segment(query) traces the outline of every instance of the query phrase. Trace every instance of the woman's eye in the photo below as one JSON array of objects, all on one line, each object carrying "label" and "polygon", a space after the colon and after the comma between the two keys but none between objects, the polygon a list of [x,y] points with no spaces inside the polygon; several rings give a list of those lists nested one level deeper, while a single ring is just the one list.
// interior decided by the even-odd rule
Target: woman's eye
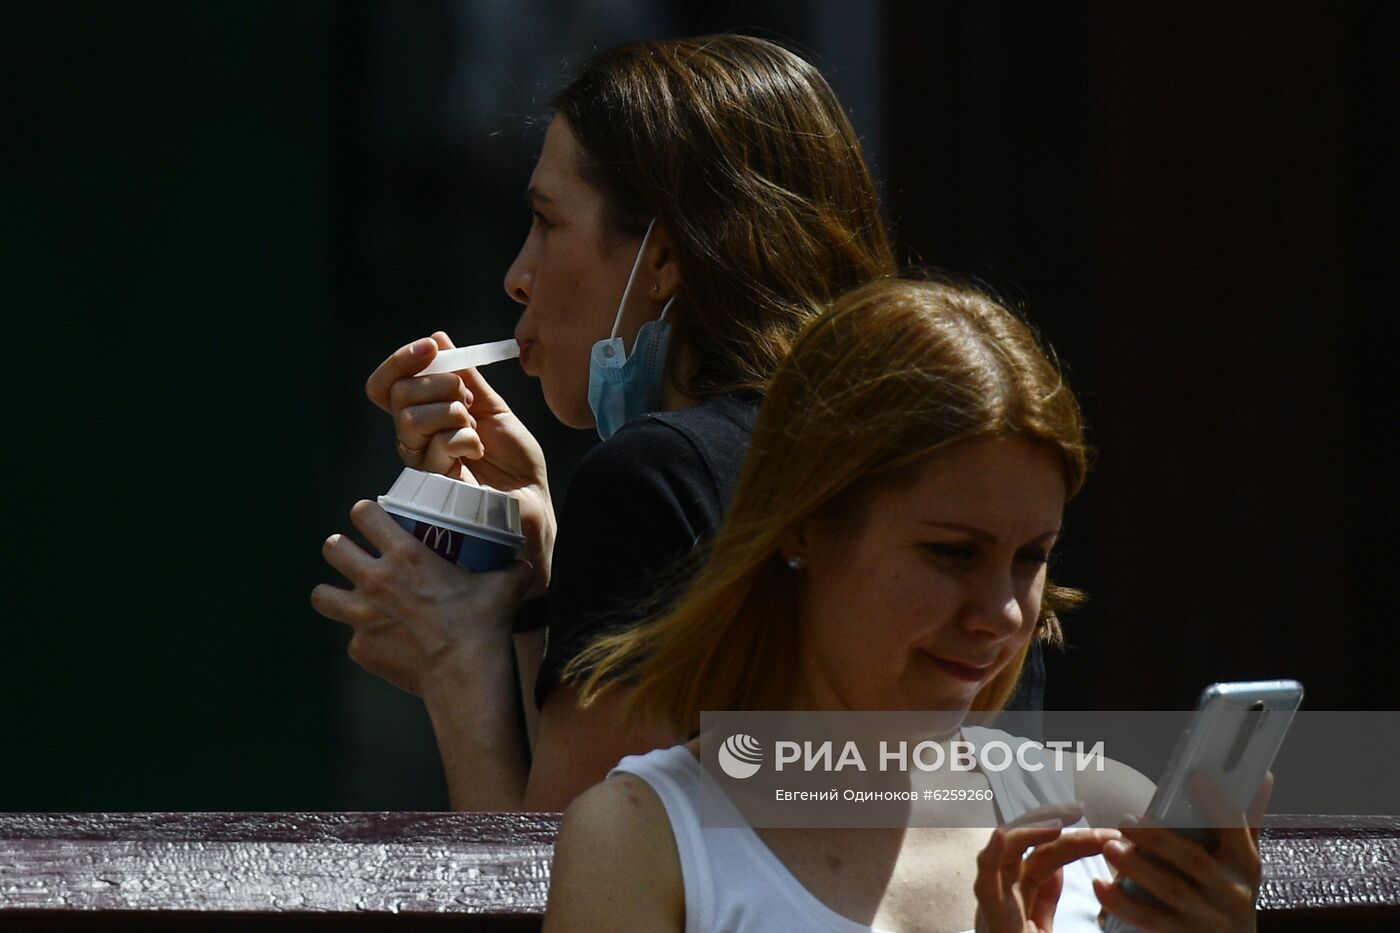
[{"label": "woman's eye", "polygon": [[535,226],[545,227],[549,226],[549,221],[542,213],[537,210],[532,210],[532,225]]},{"label": "woman's eye", "polygon": [[950,561],[961,562],[971,561],[975,556],[974,549],[969,545],[950,543],[931,542],[924,545],[925,550],[939,558]]}]

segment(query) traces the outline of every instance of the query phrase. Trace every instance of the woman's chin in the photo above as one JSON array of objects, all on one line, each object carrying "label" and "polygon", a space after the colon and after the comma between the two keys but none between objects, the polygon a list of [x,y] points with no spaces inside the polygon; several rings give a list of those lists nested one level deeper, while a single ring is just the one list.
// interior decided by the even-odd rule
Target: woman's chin
[{"label": "woman's chin", "polygon": [[977,685],[958,684],[942,685],[940,689],[932,689],[920,691],[918,696],[910,696],[908,710],[943,711],[951,713],[966,714],[974,704],[978,690]]},{"label": "woman's chin", "polygon": [[542,380],[542,390],[546,404],[554,418],[567,427],[577,430],[590,430],[596,428],[596,420],[585,398],[581,400],[570,393],[561,393],[552,389],[548,381]]}]

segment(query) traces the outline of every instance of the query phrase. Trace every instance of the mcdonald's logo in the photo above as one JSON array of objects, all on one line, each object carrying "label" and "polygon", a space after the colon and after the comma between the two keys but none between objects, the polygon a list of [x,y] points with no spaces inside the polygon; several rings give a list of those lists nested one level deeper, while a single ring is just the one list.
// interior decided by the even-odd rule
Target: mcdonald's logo
[{"label": "mcdonald's logo", "polygon": [[436,553],[445,558],[455,563],[459,555],[463,541],[463,534],[443,527],[420,521],[415,523],[415,536]]}]

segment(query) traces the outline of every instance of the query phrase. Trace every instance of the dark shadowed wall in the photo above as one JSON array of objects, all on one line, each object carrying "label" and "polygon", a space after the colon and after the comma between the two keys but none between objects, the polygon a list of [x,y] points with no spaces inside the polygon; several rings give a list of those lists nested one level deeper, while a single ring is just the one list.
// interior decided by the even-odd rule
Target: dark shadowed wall
[{"label": "dark shadowed wall", "polygon": [[342,392],[326,380],[331,356],[329,254],[330,154],[325,8],[305,4],[7,4],[0,25],[6,65],[2,246],[8,429],[4,445],[8,495],[0,808],[17,809],[287,808],[323,806],[334,783],[339,709],[332,689],[337,641],[306,609],[307,582],[319,572],[317,545],[331,514],[326,496],[333,403]]},{"label": "dark shadowed wall", "polygon": [[891,34],[897,87],[924,86],[930,102],[917,119],[889,122],[900,239],[932,262],[983,275],[1025,299],[1029,314],[1066,357],[1100,452],[1087,492],[1071,509],[1061,573],[1094,597],[1071,625],[1071,650],[1050,662],[1050,703],[1067,707],[1188,707],[1202,684],[1217,679],[1296,676],[1317,708],[1392,708],[1398,704],[1389,673],[1400,644],[1387,602],[1387,543],[1395,529],[1395,301],[1388,268],[1395,239],[1393,173],[1382,143],[1395,106],[1394,13],[1379,5],[1252,3],[1213,5],[904,4]]}]

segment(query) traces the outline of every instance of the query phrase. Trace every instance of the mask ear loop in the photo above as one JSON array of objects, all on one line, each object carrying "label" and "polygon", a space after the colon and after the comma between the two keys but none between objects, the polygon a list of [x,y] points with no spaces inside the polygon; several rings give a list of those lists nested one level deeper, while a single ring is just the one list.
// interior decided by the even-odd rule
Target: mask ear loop
[{"label": "mask ear loop", "polygon": [[653,217],[648,226],[638,251],[621,299],[608,340],[616,337],[625,305],[643,257],[644,251],[657,218]]}]

